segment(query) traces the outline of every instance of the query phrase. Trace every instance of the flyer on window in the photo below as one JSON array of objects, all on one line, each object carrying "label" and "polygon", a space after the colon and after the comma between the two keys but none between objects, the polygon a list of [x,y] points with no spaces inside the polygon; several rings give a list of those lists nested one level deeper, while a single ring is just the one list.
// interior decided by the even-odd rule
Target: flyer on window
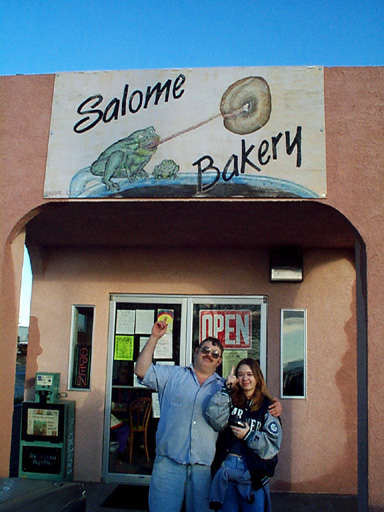
[{"label": "flyer on window", "polygon": [[133,361],[134,337],[135,336],[119,335],[115,335],[115,345],[114,360],[127,361]]},{"label": "flyer on window", "polygon": [[153,326],[154,320],[154,310],[139,310],[139,308],[136,312],[136,317],[135,334],[150,334]]},{"label": "flyer on window", "polygon": [[134,332],[135,318],[135,310],[117,310],[116,317],[116,334],[128,334]]},{"label": "flyer on window", "polygon": [[161,337],[157,344],[154,355],[154,359],[172,359],[173,355],[173,348],[172,344],[173,340],[173,328],[174,314],[174,310],[170,309],[158,309],[157,320],[159,321],[163,321],[167,323],[167,330],[165,334]]}]

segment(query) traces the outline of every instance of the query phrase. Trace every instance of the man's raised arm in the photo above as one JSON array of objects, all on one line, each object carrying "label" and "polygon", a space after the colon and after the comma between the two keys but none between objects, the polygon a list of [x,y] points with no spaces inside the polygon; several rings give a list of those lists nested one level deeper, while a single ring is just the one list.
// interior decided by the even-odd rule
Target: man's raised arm
[{"label": "man's raised arm", "polygon": [[152,363],[153,356],[158,340],[164,335],[167,330],[167,323],[163,321],[156,321],[152,328],[151,335],[143,349],[139,355],[135,367],[135,374],[140,378],[144,378],[147,371]]}]

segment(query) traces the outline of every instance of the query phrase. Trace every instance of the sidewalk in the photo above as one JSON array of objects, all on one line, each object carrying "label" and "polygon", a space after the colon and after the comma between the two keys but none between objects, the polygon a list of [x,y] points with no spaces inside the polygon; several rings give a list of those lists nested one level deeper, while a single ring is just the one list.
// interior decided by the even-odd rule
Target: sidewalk
[{"label": "sidewalk", "polygon": [[[84,487],[86,494],[86,512],[146,512],[147,508],[134,509],[102,507],[102,505],[119,484],[115,483],[92,483],[73,482],[64,484],[51,481],[14,478],[2,478],[0,482],[0,511],[5,510],[26,512],[25,501],[22,508],[17,506],[19,500],[28,500],[29,495],[35,499],[40,499],[43,504],[40,508],[41,512],[49,512],[54,509],[49,508],[49,501],[56,492],[62,492],[65,488],[72,489]],[[353,496],[313,494],[272,493],[273,512],[357,512],[357,498]],[[127,495],[127,503],[129,503],[129,495]],[[11,509],[11,504],[16,507]]]}]

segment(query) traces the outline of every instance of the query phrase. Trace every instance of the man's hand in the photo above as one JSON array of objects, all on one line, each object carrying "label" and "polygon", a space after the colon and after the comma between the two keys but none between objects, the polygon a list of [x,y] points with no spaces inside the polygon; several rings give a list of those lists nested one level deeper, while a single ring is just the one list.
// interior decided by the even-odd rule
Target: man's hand
[{"label": "man's hand", "polygon": [[168,325],[167,326],[167,322],[163,321],[159,321],[155,322],[152,328],[151,334],[156,338],[160,338],[161,337],[166,333]]},{"label": "man's hand", "polygon": [[279,402],[277,398],[274,398],[272,404],[268,407],[269,411],[272,416],[277,417],[281,416],[282,410],[282,406],[280,400]]}]

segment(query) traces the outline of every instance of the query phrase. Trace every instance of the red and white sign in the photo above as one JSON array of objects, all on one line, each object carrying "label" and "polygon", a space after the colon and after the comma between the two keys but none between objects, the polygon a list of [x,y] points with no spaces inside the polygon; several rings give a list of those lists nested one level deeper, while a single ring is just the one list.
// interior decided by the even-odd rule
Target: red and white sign
[{"label": "red and white sign", "polygon": [[248,310],[201,310],[199,318],[200,324],[200,344],[207,336],[212,336],[218,338],[225,349],[251,348],[252,320],[252,312]]}]

